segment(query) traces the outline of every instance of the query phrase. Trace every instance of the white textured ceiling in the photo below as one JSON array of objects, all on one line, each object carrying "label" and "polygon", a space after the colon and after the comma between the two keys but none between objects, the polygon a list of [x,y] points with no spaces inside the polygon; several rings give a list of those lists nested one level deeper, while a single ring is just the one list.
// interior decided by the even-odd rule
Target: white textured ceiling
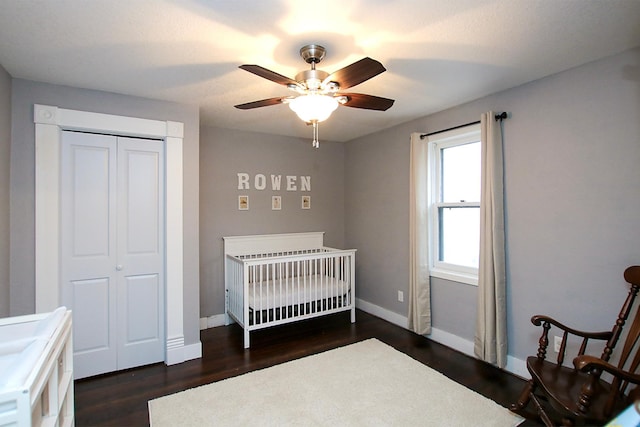
[{"label": "white textured ceiling", "polygon": [[320,128],[321,140],[345,141],[635,47],[640,45],[640,0],[328,0],[307,3],[299,0],[0,0],[0,63],[12,77],[199,105],[202,124],[308,138],[312,132],[285,104],[246,111],[235,109],[233,105],[266,98],[292,94],[286,88],[237,68],[242,64],[257,64],[292,78],[309,66],[299,57],[300,46],[313,43],[327,47],[327,55],[318,68],[332,72],[366,56],[382,61],[387,71],[349,90],[395,99],[395,105],[385,112],[340,107]]}]

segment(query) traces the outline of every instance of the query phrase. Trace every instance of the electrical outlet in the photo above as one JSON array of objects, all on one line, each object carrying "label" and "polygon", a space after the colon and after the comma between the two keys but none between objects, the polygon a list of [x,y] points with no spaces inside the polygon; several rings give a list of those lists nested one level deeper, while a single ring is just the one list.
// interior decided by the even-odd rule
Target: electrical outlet
[{"label": "electrical outlet", "polygon": [[562,337],[558,336],[554,336],[554,351],[559,353],[562,340]]},{"label": "electrical outlet", "polygon": [[398,291],[398,301],[400,302],[404,302],[404,296],[403,291]]}]

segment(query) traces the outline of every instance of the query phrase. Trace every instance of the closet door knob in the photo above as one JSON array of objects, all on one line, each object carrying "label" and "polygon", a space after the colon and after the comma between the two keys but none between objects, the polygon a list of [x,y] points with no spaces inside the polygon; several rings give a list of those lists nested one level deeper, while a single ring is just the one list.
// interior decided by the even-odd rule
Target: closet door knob
[{"label": "closet door knob", "polygon": [[116,268],[117,271],[122,271],[124,267],[121,265],[117,265]]}]

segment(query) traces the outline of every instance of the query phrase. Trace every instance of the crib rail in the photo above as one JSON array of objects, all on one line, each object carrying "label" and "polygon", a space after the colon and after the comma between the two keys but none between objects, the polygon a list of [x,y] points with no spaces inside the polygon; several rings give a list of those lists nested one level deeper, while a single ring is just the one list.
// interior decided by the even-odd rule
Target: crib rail
[{"label": "crib rail", "polygon": [[341,250],[324,247],[317,249],[236,256],[228,254],[225,261],[226,302],[227,314],[245,329],[245,347],[248,347],[248,331],[341,311],[352,310],[352,321],[355,321],[355,250]]}]

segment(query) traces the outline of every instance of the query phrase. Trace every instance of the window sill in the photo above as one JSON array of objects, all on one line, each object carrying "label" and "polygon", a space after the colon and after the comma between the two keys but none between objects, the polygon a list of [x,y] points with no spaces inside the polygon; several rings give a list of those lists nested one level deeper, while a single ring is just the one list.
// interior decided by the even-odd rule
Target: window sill
[{"label": "window sill", "polygon": [[431,269],[429,273],[430,276],[457,282],[474,286],[478,286],[478,279],[476,275],[465,274],[460,272],[456,272],[447,270],[437,269]]}]

